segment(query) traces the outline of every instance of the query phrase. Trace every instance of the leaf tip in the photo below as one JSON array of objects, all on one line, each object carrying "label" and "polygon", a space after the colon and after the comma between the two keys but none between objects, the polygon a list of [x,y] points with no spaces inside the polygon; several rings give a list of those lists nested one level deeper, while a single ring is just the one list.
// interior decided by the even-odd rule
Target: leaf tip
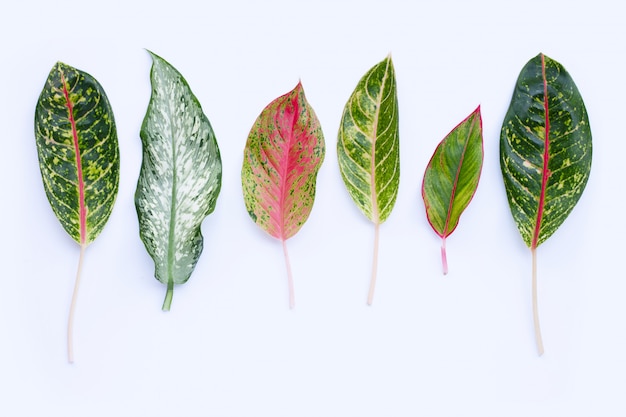
[{"label": "leaf tip", "polygon": [[298,94],[304,94],[304,90],[301,79],[299,79],[297,84],[295,88],[292,91]]},{"label": "leaf tip", "polygon": [[389,66],[393,68],[393,65],[392,54],[393,53],[389,52],[385,59],[384,58],[383,62],[388,62]]},{"label": "leaf tip", "polygon": [[482,131],[483,125],[482,120],[481,105],[479,104],[474,112],[478,118],[481,131],[481,139],[482,137]]},{"label": "leaf tip", "polygon": [[145,50],[147,51],[153,61],[153,63],[159,61],[167,62],[161,56],[146,48]]}]

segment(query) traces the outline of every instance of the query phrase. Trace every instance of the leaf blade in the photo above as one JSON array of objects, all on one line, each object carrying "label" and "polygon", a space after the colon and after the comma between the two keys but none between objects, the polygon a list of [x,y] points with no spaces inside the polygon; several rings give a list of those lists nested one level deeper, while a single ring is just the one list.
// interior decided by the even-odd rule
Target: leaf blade
[{"label": "leaf blade", "polygon": [[68,234],[79,244],[88,245],[100,234],[112,211],[118,189],[119,179],[119,150],[115,122],[111,106],[102,86],[91,75],[58,61],[50,72],[36,106],[35,115],[35,134],[40,168],[46,194],[54,213]]},{"label": "leaf blade", "polygon": [[297,233],[308,218],[313,207],[317,174],[323,162],[325,151],[325,145],[320,123],[306,98],[300,82],[292,91],[276,99],[266,106],[255,122],[251,130],[245,147],[242,171],[242,185],[246,207],[251,217],[262,229],[275,238],[282,240],[288,239]]},{"label": "leaf blade", "polygon": [[375,223],[383,223],[389,216],[394,206],[398,191],[400,174],[399,159],[398,110],[395,73],[391,57],[389,56],[373,67],[362,77],[345,106],[338,136],[337,151],[340,170],[343,181],[352,199],[366,217]]},{"label": "leaf blade", "polygon": [[149,51],[153,61],[150,75],[152,88],[152,93],[140,133],[143,149],[143,159],[135,196],[135,202],[140,228],[140,236],[148,252],[155,262],[155,277],[168,287],[163,309],[169,311],[174,285],[186,283],[195,268],[203,248],[203,238],[200,227],[203,220],[214,211],[221,187],[222,166],[219,148],[210,123],[184,77],[164,59]]},{"label": "leaf blade", "polygon": [[578,201],[586,185],[591,167],[592,145],[588,117],[581,95],[568,72],[557,62],[540,53],[528,62],[520,73],[510,106],[502,125],[500,145],[500,155],[501,169],[512,214],[524,242],[531,248],[536,248],[551,236],[565,220]]},{"label": "leaf blade", "polygon": [[445,240],[457,227],[460,217],[471,201],[478,187],[483,161],[482,119],[479,107],[460,123],[439,143],[426,168],[422,184],[422,193],[428,221],[432,228],[442,239],[442,259],[445,275],[448,270],[445,249]]},{"label": "leaf blade", "polygon": [[422,196],[424,200],[428,219],[431,226],[440,237],[444,238],[452,234],[458,224],[459,218],[470,202],[474,195],[477,188],[482,167],[483,155],[482,126],[480,107],[479,107],[449,133],[439,144],[430,160],[425,172],[422,185]]}]

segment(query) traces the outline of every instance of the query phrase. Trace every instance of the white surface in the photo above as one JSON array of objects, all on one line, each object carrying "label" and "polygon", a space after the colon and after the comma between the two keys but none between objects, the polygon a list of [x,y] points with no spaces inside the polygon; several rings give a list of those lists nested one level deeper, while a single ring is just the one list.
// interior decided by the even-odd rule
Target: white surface
[{"label": "white surface", "polygon": [[[624,269],[623,185],[625,64],[623,13],[617,2],[546,1],[393,1],[139,2],[110,0],[99,2],[4,2],[0,8],[0,56],[2,149],[0,159],[2,261],[0,319],[0,415],[13,416],[482,416],[626,416],[626,313]],[[180,70],[199,99],[216,132],[224,163],[223,186],[216,210],[204,223],[205,250],[189,282],[175,289],[171,313],[160,312],[166,288],[153,278],[153,265],[139,238],[133,196],[141,160],[139,130],[148,103],[150,58],[143,48],[156,52]],[[518,234],[507,206],[498,160],[499,129],[521,67],[541,51],[566,66],[581,91],[589,113],[594,143],[592,174],[582,199],[560,230],[538,250],[540,306],[546,354],[538,359],[532,329],[530,290],[530,254]],[[33,130],[34,107],[50,68],[58,59],[90,73],[105,87],[116,117],[122,160],[119,196],[107,227],[87,252],[75,326],[75,365],[66,363],[66,322],[79,248],[63,231],[48,205],[39,175]],[[302,231],[288,242],[296,284],[296,309],[289,311],[282,248],[249,220],[241,197],[240,174],[243,146],[252,123],[265,105],[294,87],[300,78],[321,123],[328,144],[314,209]],[[392,52],[399,90],[402,177],[396,208],[381,230],[379,279],[373,307],[365,304],[370,273],[373,228],[351,202],[341,180],[336,159],[336,134],[343,107],[361,75]],[[438,141],[479,104],[483,107],[485,165],[477,194],[448,243],[450,275],[442,277],[438,240],[427,224],[419,190],[424,169]]]}]

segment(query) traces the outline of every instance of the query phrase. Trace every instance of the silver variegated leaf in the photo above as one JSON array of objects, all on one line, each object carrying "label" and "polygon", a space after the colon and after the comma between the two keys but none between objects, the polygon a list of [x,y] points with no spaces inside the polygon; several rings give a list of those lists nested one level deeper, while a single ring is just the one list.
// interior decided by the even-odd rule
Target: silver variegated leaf
[{"label": "silver variegated leaf", "polygon": [[153,62],[151,73],[152,94],[140,133],[143,146],[143,160],[135,197],[135,202],[139,220],[141,238],[148,252],[155,262],[155,277],[168,287],[162,310],[169,310],[172,300],[174,284],[182,284],[188,280],[195,267],[203,248],[203,239],[200,228],[203,219],[214,210],[221,185],[222,166],[219,150],[212,128],[199,103],[181,74],[165,60],[150,52]]}]

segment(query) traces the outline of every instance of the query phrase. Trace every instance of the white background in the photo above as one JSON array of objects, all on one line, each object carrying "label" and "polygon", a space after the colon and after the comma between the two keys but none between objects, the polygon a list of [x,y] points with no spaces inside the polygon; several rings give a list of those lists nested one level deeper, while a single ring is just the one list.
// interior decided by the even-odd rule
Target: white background
[{"label": "white background", "polygon": [[[0,9],[0,139],[0,224],[2,272],[0,276],[0,415],[13,416],[499,416],[626,416],[626,324],[623,191],[625,63],[623,11],[616,1],[322,1],[100,1],[38,1],[4,2]],[[170,313],[160,311],[166,288],[153,278],[153,264],[140,241],[133,196],[141,162],[139,131],[150,95],[150,59],[144,47],[164,57],[185,76],[214,127],[224,163],[222,191],[215,212],[202,224],[206,247],[189,282],[176,288]],[[522,65],[541,52],[562,63],[576,82],[588,108],[594,143],[592,172],[584,195],[564,225],[538,251],[540,309],[546,353],[538,358],[532,328],[530,289],[531,258],[510,216],[498,161],[499,130]],[[49,71],[58,59],[91,74],[105,87],[116,117],[121,155],[121,176],[117,202],[105,230],[87,250],[75,326],[75,365],[66,363],[66,321],[79,251],[55,218],[45,197],[38,167],[33,129],[34,107]],[[264,234],[246,215],[239,179],[243,149],[250,127],[264,106],[300,81],[321,122],[328,147],[311,216],[299,233],[288,241],[296,288],[296,308],[288,309],[286,276],[280,243]],[[396,70],[400,111],[401,183],[395,210],[381,229],[379,279],[373,307],[365,303],[370,274],[373,228],[349,198],[339,174],[336,156],[336,136],[343,107],[361,75],[391,52]],[[423,170],[440,139],[480,104],[483,114],[485,161],[477,194],[448,242],[449,275],[442,277],[438,239],[427,223],[420,191]]]}]

